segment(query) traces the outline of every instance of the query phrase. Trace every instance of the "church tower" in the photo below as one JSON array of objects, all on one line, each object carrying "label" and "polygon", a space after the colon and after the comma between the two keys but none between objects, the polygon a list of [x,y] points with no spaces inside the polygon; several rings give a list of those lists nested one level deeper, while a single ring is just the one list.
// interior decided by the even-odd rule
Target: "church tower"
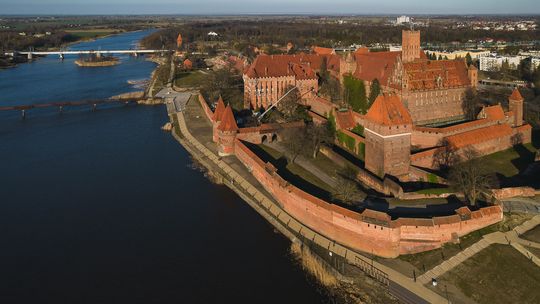
[{"label": "church tower", "polygon": [[402,30],[402,62],[411,62],[415,60],[420,58],[420,31],[408,30]]}]

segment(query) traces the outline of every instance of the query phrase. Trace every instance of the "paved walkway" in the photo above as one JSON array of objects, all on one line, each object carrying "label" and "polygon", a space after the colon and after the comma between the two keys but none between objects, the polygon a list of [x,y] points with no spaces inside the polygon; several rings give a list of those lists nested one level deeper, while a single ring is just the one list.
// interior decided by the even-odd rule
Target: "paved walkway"
[{"label": "paved walkway", "polygon": [[421,284],[390,268],[372,260],[329,239],[306,226],[305,226],[287,213],[266,193],[258,189],[261,185],[256,185],[249,182],[244,176],[251,176],[245,167],[241,170],[238,168],[232,169],[226,161],[218,156],[194,137],[188,129],[183,112],[169,113],[177,116],[180,130],[185,139],[178,138],[173,131],[173,136],[180,141],[186,140],[204,159],[220,169],[231,179],[228,185],[232,184],[233,188],[241,190],[239,194],[244,197],[243,193],[248,193],[250,198],[253,198],[257,203],[253,204],[251,199],[246,200],[251,206],[271,223],[279,230],[294,241],[298,236],[308,239],[331,252],[344,258],[350,263],[359,267],[369,274],[386,284],[391,286],[396,285],[429,303],[447,303],[447,300]]},{"label": "paved walkway", "polygon": [[[337,186],[337,179],[329,175],[320,169],[302,155],[298,155],[296,159],[295,158],[295,162],[299,165],[333,188]],[[265,144],[270,147],[282,153],[286,153],[286,149],[281,144],[277,143],[273,143],[269,144]]]},{"label": "paved walkway", "polygon": [[502,199],[504,212],[512,212],[529,213],[533,213],[540,214],[540,202],[538,199],[525,197],[516,197],[503,200]]},{"label": "paved walkway", "polygon": [[417,278],[420,283],[425,284],[431,282],[432,278],[436,278],[441,276],[474,255],[492,244],[504,244],[511,245],[537,265],[540,266],[540,257],[537,257],[526,249],[523,245],[533,245],[530,247],[540,248],[540,244],[519,238],[520,235],[540,224],[540,214],[528,221],[510,231],[505,233],[501,232],[495,232],[484,236],[481,240],[457,254]]}]

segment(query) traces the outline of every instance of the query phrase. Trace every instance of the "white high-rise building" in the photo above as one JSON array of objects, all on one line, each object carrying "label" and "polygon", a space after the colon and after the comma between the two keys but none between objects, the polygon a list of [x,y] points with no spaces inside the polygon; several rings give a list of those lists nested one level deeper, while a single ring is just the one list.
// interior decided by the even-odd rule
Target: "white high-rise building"
[{"label": "white high-rise building", "polygon": [[410,17],[403,15],[404,16],[400,16],[396,18],[396,24],[397,24],[400,25],[398,24],[410,23]]}]

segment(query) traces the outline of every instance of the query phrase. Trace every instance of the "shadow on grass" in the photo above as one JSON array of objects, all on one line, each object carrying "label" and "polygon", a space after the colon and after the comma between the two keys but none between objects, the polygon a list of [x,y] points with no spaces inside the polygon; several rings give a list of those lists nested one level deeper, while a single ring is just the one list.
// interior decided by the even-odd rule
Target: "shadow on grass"
[{"label": "shadow on grass", "polygon": [[326,201],[331,202],[331,194],[327,191],[308,181],[300,175],[290,170],[295,167],[296,171],[306,170],[295,164],[289,165],[287,160],[282,154],[277,158],[269,153],[259,146],[246,142],[243,143],[260,158],[265,162],[269,162],[273,164],[278,171],[278,174],[287,181],[298,188],[308,193]]}]

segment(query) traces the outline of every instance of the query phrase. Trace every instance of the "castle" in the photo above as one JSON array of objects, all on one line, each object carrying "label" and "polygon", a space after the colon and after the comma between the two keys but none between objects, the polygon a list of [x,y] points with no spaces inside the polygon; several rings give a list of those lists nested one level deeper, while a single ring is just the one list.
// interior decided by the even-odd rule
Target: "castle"
[{"label": "castle", "polygon": [[[251,65],[244,69],[244,107],[254,109],[268,108],[293,87],[300,91],[300,102],[309,107],[309,113],[315,123],[335,123],[337,134],[336,143],[364,160],[357,177],[364,185],[387,195],[401,196],[404,189],[392,177],[396,177],[401,181],[427,180],[431,174],[425,169],[435,169],[442,165],[439,155],[450,150],[458,155],[468,148],[473,148],[483,155],[506,149],[518,143],[531,142],[531,126],[523,121],[523,98],[517,89],[509,97],[509,108],[505,111],[501,105],[483,107],[474,120],[464,120],[465,111],[463,106],[466,90],[475,90],[477,81],[477,69],[461,60],[428,60],[420,48],[420,33],[416,31],[402,31],[403,46],[401,52],[372,52],[364,48],[340,57],[331,49],[316,47],[311,54],[285,55],[259,55]],[[282,131],[288,128],[303,128],[304,122],[262,124],[255,127],[239,127],[230,106],[220,98],[213,112],[201,95],[199,101],[213,127],[213,141],[218,145],[218,154],[223,157],[234,155],[244,164],[265,190],[269,192],[285,211],[309,227],[345,246],[384,257],[391,257],[438,248],[448,242],[457,241],[459,237],[497,222],[503,218],[502,207],[496,204],[474,210],[464,207],[455,210],[455,214],[430,218],[391,218],[387,213],[366,209],[360,212],[350,210],[322,200],[292,185],[282,178],[271,163],[266,163],[251,151],[244,143],[259,144],[281,140]],[[331,76],[342,81],[347,75],[364,82],[367,88],[376,78],[380,83],[382,92],[373,102],[365,115],[348,109],[343,109],[318,94],[318,74],[324,64]],[[353,132],[360,125],[363,132]]]},{"label": "castle", "polygon": [[[474,65],[467,66],[465,60],[429,60],[421,49],[419,31],[402,30],[402,51],[371,52],[365,47],[343,56],[338,55],[331,49],[315,47],[312,54],[284,55],[259,55],[244,73],[244,106],[253,109],[266,108],[274,103],[292,87],[299,88],[302,103],[309,106],[314,118],[325,120],[332,112],[339,130],[356,141],[355,147],[364,146],[365,168],[381,178],[388,174],[403,180],[413,180],[419,178],[411,173],[411,166],[433,169],[438,168],[441,164],[438,156],[448,150],[459,152],[466,148],[474,148],[483,155],[507,149],[518,143],[527,143],[531,141],[531,127],[523,122],[523,99],[516,89],[509,98],[509,109],[505,112],[501,105],[484,107],[475,120],[465,120],[466,110],[464,104],[468,90],[476,90],[479,72]],[[329,101],[318,95],[318,74],[324,62],[330,75],[342,81],[345,76],[351,76],[364,82],[367,91],[376,78],[380,84],[382,93],[373,103],[365,115],[351,111],[343,112]],[[364,126],[365,135],[358,136],[350,131],[357,125]],[[359,153],[360,148],[355,148],[353,152]],[[422,152],[410,153],[415,150]]]}]

